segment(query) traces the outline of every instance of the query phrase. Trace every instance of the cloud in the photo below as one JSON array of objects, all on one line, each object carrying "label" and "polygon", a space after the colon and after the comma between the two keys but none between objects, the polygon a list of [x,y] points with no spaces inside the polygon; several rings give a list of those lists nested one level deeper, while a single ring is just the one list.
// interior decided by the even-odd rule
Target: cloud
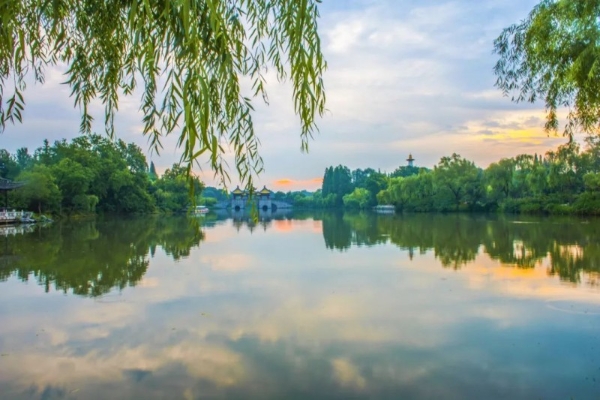
[{"label": "cloud", "polygon": [[319,177],[317,178],[308,179],[302,180],[297,180],[288,178],[284,178],[276,180],[272,182],[274,189],[285,190],[298,190],[302,189],[315,190],[321,187],[324,178]]},{"label": "cloud", "polygon": [[331,362],[334,373],[335,379],[343,386],[352,387],[350,388],[361,390],[365,388],[366,384],[366,379],[361,375],[356,366],[353,365],[349,360],[345,359],[336,359]]},{"label": "cloud", "polygon": [[[401,3],[394,0],[354,0],[349,2],[324,2],[321,6],[320,34],[329,68],[325,76],[328,113],[318,121],[320,131],[311,142],[308,154],[301,154],[298,117],[293,112],[291,84],[278,82],[272,70],[267,74],[270,103],[268,107],[257,101],[253,112],[254,124],[262,144],[260,151],[265,163],[265,171],[258,180],[260,184],[271,182],[277,188],[314,189],[320,185],[312,177],[322,176],[326,166],[343,164],[353,168],[371,167],[391,171],[403,164],[407,154],[412,152],[422,166],[433,166],[443,156],[455,151],[485,166],[488,162],[525,152],[543,153],[555,147],[560,141],[543,135],[543,104],[514,104],[494,88],[493,66],[496,60],[492,53],[493,41],[503,28],[523,18],[538,0],[476,1],[408,0]],[[22,146],[37,148],[45,137],[52,140],[77,136],[80,112],[73,109],[68,87],[60,84],[64,80],[63,67],[49,69],[46,85],[30,85],[26,94],[28,103],[23,124],[8,128],[2,137],[2,146],[12,151]],[[149,153],[148,143],[141,133],[141,115],[138,109],[138,93],[123,100],[117,120],[117,135],[127,141],[134,141]],[[176,147],[176,136],[164,138],[164,151],[150,157],[160,172],[179,160],[180,152]],[[217,184],[205,163],[202,177],[209,184]],[[94,104],[94,112],[98,121],[102,122],[100,105]],[[250,89],[249,81],[243,80],[245,91]],[[229,165],[235,165],[228,154]]]}]

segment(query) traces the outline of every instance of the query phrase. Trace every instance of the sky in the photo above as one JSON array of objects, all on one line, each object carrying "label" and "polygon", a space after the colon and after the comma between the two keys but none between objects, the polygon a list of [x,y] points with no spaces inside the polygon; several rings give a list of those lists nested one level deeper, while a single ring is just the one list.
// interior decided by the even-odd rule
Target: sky
[{"label": "sky", "polygon": [[[320,132],[311,140],[308,154],[300,152],[300,126],[293,110],[290,84],[270,82],[268,86],[270,106],[263,105],[256,98],[254,124],[261,143],[260,153],[264,160],[265,170],[257,180],[257,186],[265,185],[274,190],[319,189],[326,166],[342,164],[352,169],[369,167],[389,172],[406,163],[409,154],[413,155],[417,166],[433,167],[441,157],[457,153],[483,167],[501,158],[524,153],[544,153],[567,141],[562,137],[548,136],[543,129],[545,115],[543,104],[514,104],[495,87],[493,41],[504,28],[523,19],[538,1],[534,0],[323,0],[319,28],[328,69],[324,77],[327,96],[327,114],[317,122]],[[13,151],[20,147],[38,148],[44,140],[71,139],[79,134],[80,113],[74,107],[69,88],[65,85],[64,68],[60,66],[47,71],[45,85],[28,85],[25,98],[27,103],[22,124],[8,127],[0,137],[0,147]],[[180,159],[175,137],[163,140],[164,149],[160,156],[151,153],[147,140],[143,134],[138,96],[122,98],[116,123],[117,138],[138,144],[161,172]],[[218,184],[207,165],[197,173],[209,185]],[[103,121],[102,106],[92,109],[97,121]],[[232,173],[231,187],[239,182]],[[103,132],[102,124],[97,125],[97,132]]]}]

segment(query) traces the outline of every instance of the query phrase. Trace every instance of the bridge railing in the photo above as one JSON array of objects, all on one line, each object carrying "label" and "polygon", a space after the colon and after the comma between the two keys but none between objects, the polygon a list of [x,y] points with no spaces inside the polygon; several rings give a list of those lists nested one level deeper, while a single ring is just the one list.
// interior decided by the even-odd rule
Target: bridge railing
[{"label": "bridge railing", "polygon": [[4,222],[17,220],[19,219],[26,218],[30,216],[30,213],[24,211],[8,210],[0,210],[0,221]]}]

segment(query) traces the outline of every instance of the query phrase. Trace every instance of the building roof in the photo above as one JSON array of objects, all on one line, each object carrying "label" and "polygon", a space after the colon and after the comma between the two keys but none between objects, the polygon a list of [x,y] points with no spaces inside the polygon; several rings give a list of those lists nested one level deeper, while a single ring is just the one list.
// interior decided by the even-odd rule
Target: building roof
[{"label": "building roof", "polygon": [[264,186],[259,193],[259,194],[268,195],[272,193],[273,192],[265,187],[267,186]]},{"label": "building roof", "polygon": [[413,154],[409,154],[409,159],[408,157],[407,161],[414,161],[414,159],[412,155]]},{"label": "building roof", "polygon": [[23,182],[14,182],[7,179],[1,178],[0,179],[0,190],[5,191],[16,189],[25,185],[27,183]]},{"label": "building roof", "polygon": [[238,187],[240,186],[237,186],[236,189],[235,188],[232,192],[232,194],[242,194],[245,192],[243,191]]}]

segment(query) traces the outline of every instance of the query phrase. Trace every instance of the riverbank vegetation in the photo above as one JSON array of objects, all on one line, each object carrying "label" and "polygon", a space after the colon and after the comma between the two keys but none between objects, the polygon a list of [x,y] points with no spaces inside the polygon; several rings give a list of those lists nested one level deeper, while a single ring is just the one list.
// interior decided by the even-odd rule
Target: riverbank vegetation
[{"label": "riverbank vegetation", "polygon": [[433,169],[409,166],[400,167],[390,174],[369,168],[352,170],[344,166],[330,167],[325,170],[322,188],[315,193],[297,197],[295,203],[307,208],[332,208],[365,209],[384,204],[394,205],[398,211],[417,212],[443,212],[458,211],[565,214],[600,214],[600,137],[590,136],[583,147],[573,141],[543,155],[532,155],[524,154],[499,160],[484,169],[456,154],[443,157]]},{"label": "riverbank vegetation", "polygon": [[192,189],[196,197],[202,192],[203,185],[198,178],[189,178],[187,169],[175,164],[160,176],[152,163],[148,166],[146,158],[139,147],[134,144],[127,144],[121,140],[112,141],[105,137],[97,135],[84,135],[69,142],[65,140],[58,141],[51,145],[48,140],[31,154],[27,148],[20,148],[14,155],[5,150],[0,150],[0,177],[28,183],[23,187],[10,193],[9,203],[11,208],[21,208],[43,213],[63,214],[120,213],[178,212],[188,208],[193,198],[190,194]]}]

